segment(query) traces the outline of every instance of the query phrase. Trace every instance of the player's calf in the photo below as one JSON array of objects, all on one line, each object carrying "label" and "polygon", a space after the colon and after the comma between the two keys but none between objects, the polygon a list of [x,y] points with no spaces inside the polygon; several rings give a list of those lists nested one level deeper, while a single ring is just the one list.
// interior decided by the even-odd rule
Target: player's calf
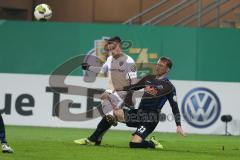
[{"label": "player's calf", "polygon": [[157,142],[153,136],[152,138],[151,136],[150,141],[147,141],[143,139],[139,136],[135,134],[133,137],[132,141],[129,143],[129,147],[132,148],[152,148],[159,149],[163,149],[163,147],[158,141]]},{"label": "player's calf", "polygon": [[125,123],[125,120],[124,113],[123,109],[121,109],[117,108],[119,109],[114,109],[113,112],[113,114],[116,120],[119,122]]},{"label": "player's calf", "polygon": [[129,147],[132,148],[155,148],[155,146],[153,142],[149,141],[147,141],[143,139],[139,136],[135,134],[133,137],[131,142],[129,142]]}]

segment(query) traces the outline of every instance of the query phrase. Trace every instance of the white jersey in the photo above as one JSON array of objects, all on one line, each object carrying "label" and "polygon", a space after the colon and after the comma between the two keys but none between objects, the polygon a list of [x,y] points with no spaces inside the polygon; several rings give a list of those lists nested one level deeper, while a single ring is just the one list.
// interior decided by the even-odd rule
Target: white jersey
[{"label": "white jersey", "polygon": [[136,66],[134,61],[130,56],[123,54],[123,55],[116,59],[111,56],[108,57],[106,61],[103,65],[101,69],[98,68],[100,67],[96,67],[90,66],[88,70],[97,73],[107,73],[109,80],[109,89],[118,89],[135,83],[137,78]]}]

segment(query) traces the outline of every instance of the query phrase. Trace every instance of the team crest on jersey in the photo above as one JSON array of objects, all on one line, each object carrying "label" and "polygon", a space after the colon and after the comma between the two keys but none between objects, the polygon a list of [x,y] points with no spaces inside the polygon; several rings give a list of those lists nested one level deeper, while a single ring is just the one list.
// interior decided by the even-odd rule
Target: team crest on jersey
[{"label": "team crest on jersey", "polygon": [[125,63],[122,61],[121,61],[119,62],[119,66],[121,66]]}]

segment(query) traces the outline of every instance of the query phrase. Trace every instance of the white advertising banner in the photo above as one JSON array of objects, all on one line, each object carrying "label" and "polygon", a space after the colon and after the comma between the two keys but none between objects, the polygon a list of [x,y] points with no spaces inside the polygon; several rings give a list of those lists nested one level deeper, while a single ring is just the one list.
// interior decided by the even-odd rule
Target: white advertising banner
[{"label": "white advertising banner", "polygon": [[[83,89],[86,94],[84,95],[76,94],[72,96],[69,88],[66,92],[66,88],[62,86],[57,86],[55,89],[60,92],[53,92],[50,87],[49,82],[49,76],[45,75],[15,74],[6,74],[0,73],[0,110],[6,124],[13,125],[41,126],[58,127],[94,128],[96,127],[101,117],[93,118],[91,113],[87,113],[88,120],[78,120],[80,119],[64,121],[58,118],[56,108],[59,102],[68,99],[73,101],[70,109],[69,109],[72,114],[84,113],[95,106],[99,105],[100,101],[98,98],[90,98],[101,93],[94,93],[87,89]],[[188,81],[173,80],[172,82],[175,86],[177,91],[177,100],[181,114],[182,126],[187,133],[216,134],[225,134],[225,124],[221,120],[222,115],[232,115],[232,121],[228,123],[228,131],[234,135],[240,135],[240,83],[216,82]],[[99,78],[93,83],[87,83],[83,81],[83,77],[73,77],[66,77],[65,83],[69,85],[75,86],[76,90],[81,90],[80,86],[88,88],[94,88],[105,89],[107,86],[107,80],[104,78]],[[175,132],[176,126],[171,111],[168,101],[161,111],[166,115],[166,119],[160,122],[155,131],[166,132]],[[135,128],[129,128],[122,124],[111,128],[114,129],[132,130]],[[138,98],[135,108],[139,105],[140,98]]]}]

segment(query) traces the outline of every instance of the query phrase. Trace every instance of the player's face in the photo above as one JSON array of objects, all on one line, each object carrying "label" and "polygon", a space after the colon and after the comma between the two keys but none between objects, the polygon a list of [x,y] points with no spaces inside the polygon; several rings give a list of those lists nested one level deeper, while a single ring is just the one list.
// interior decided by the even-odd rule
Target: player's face
[{"label": "player's face", "polygon": [[105,48],[105,50],[109,53],[115,58],[117,58],[121,53],[120,43],[116,42],[112,42],[108,44],[107,44]]},{"label": "player's face", "polygon": [[156,73],[159,77],[160,76],[168,72],[169,69],[167,65],[167,62],[162,61],[158,61],[158,62],[156,66]]}]

